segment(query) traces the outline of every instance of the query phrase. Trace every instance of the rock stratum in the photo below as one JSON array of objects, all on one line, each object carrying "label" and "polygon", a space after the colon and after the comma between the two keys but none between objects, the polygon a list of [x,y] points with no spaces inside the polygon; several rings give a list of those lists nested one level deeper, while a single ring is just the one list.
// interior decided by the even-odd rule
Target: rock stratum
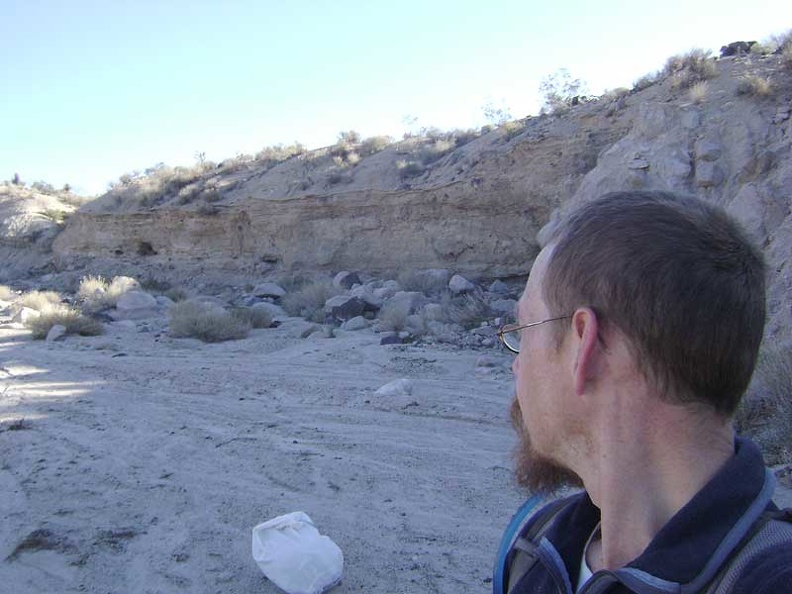
[{"label": "rock stratum", "polygon": [[540,230],[566,210],[609,191],[628,189],[664,189],[694,194],[721,206],[738,218],[765,252],[771,274],[769,286],[769,336],[786,339],[792,337],[792,223],[790,195],[792,191],[792,69],[782,55],[746,56],[716,60],[711,78],[688,87],[675,76],[661,77],[642,90],[622,90],[546,115],[507,124],[452,146],[441,138],[410,138],[367,153],[355,142],[300,154],[277,163],[257,160],[203,167],[200,179],[156,194],[145,190],[144,180],[133,180],[78,208],[52,242],[52,266],[56,269],[82,267],[123,270],[125,265],[146,266],[154,274],[229,275],[257,279],[280,273],[350,270],[377,272],[411,269],[444,268],[483,280],[524,275],[539,248]]}]

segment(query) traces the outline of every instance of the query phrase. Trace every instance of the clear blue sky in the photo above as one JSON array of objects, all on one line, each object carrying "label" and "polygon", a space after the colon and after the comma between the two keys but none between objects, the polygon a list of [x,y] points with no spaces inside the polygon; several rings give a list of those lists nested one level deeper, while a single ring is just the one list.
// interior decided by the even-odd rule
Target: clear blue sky
[{"label": "clear blue sky", "polygon": [[405,118],[417,118],[412,127],[433,126],[445,129],[479,126],[485,123],[482,105],[506,106],[516,118],[537,112],[540,102],[538,87],[543,78],[563,67],[588,83],[591,93],[631,84],[642,75],[660,69],[668,57],[698,47],[715,51],[730,40],[762,40],[792,28],[791,0],[605,0],[595,1],[473,0],[279,0],[0,0],[0,179],[10,179],[17,171],[25,182],[44,180],[58,187],[66,183],[86,193],[100,192],[121,174],[163,162],[172,165],[192,165],[199,151],[215,162],[240,153],[254,153],[267,145],[300,141],[311,149],[333,143],[339,131],[355,129],[365,136],[383,134],[399,137],[408,129]]}]

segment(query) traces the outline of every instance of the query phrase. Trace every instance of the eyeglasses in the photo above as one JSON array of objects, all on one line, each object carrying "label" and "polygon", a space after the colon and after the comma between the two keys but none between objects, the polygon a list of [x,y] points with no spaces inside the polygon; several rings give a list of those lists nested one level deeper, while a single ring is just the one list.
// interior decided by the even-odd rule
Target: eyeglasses
[{"label": "eyeglasses", "polygon": [[519,325],[515,323],[504,325],[498,331],[497,335],[504,346],[510,351],[516,354],[520,353],[520,330],[554,321],[571,318],[571,315],[567,315],[548,319],[523,325]]}]

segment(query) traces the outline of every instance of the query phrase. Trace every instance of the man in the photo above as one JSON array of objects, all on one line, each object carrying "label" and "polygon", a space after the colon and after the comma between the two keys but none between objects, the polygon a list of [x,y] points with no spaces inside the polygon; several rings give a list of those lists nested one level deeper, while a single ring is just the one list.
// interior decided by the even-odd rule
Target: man
[{"label": "man", "polygon": [[569,484],[586,490],[536,512],[505,535],[505,549],[494,579],[494,591],[512,594],[540,592],[700,592],[719,584],[723,592],[768,594],[792,591],[792,524],[769,519],[774,481],[754,443],[734,436],[730,419],[750,381],[765,324],[765,272],[761,253],[747,241],[738,227],[720,209],[691,197],[646,191],[614,193],[581,207],[558,226],[536,260],[517,309],[518,323],[500,329],[500,338],[516,354],[512,367],[517,389],[511,412],[520,440],[516,458],[518,482],[535,492],[550,492]]}]

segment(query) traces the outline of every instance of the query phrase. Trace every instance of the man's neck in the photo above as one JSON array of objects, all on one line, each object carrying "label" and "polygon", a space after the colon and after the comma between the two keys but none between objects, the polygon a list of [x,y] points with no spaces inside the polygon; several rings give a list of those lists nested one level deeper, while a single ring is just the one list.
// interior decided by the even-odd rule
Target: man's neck
[{"label": "man's neck", "polygon": [[600,507],[602,540],[591,551],[589,561],[592,570],[615,569],[624,566],[642,553],[662,527],[674,515],[718,472],[733,454],[733,435],[729,422],[714,418],[691,420],[690,411],[676,410],[663,403],[650,423],[614,423],[602,429],[595,459],[589,461],[588,472],[583,472],[584,483],[593,501]]}]

